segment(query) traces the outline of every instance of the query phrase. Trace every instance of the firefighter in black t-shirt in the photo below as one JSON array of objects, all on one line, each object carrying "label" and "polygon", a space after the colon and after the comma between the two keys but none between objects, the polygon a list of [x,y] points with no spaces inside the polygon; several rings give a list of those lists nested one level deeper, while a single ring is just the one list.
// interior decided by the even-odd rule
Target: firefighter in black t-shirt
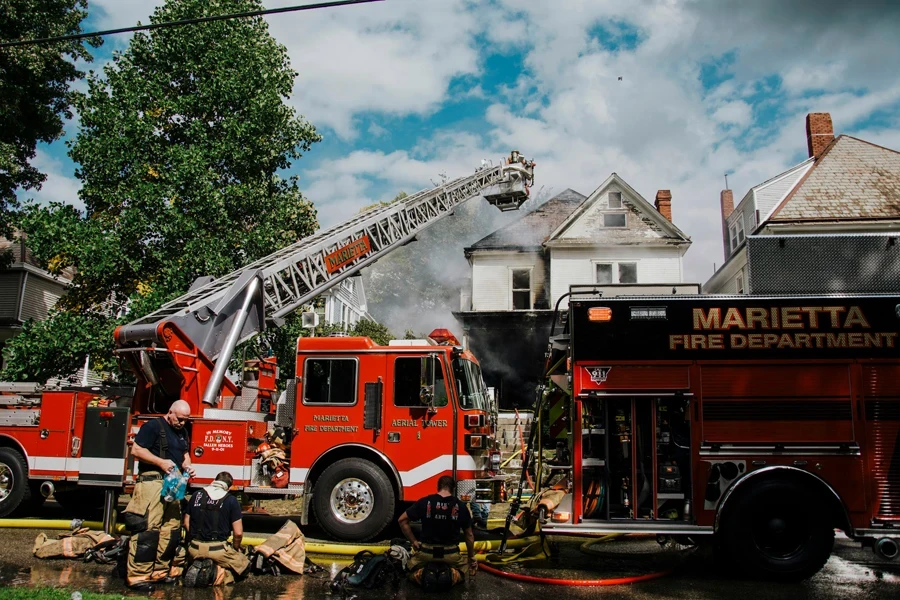
[{"label": "firefighter in black t-shirt", "polygon": [[[246,575],[250,566],[248,558],[240,552],[243,530],[241,508],[236,498],[227,493],[234,480],[228,472],[220,472],[211,484],[195,492],[189,502],[184,519],[184,525],[188,533],[188,553],[193,562],[185,573],[185,585],[189,587],[203,587],[207,585],[226,585],[232,583]],[[233,533],[232,543],[226,542]]]},{"label": "firefighter in black t-shirt", "polygon": [[[405,536],[410,542],[415,552],[411,557],[408,566],[412,580],[421,583],[422,572],[429,563],[444,563],[450,566],[453,585],[464,579],[464,572],[474,577],[477,567],[474,550],[474,536],[471,516],[465,504],[453,495],[455,483],[451,476],[442,476],[438,481],[438,492],[421,499],[400,516],[398,523]],[[416,538],[410,526],[410,521],[421,520],[422,526],[421,541]],[[462,558],[458,546],[460,530],[464,533],[467,552],[467,559]]]}]

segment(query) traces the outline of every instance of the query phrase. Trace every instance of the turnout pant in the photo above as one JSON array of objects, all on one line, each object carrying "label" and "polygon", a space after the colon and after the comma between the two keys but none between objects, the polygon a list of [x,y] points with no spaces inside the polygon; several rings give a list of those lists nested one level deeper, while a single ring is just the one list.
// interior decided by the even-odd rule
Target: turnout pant
[{"label": "turnout pant", "polygon": [[230,543],[221,541],[213,542],[205,542],[192,540],[188,548],[188,554],[192,560],[212,559],[216,566],[216,576],[213,585],[228,585],[242,578],[247,572],[250,566],[249,558],[234,548]]},{"label": "turnout pant", "polygon": [[[442,558],[435,558],[430,547],[426,545],[419,551],[412,554],[407,565],[409,573],[409,578],[418,583],[419,573],[427,564],[434,562],[446,563],[457,572],[459,576],[459,581],[465,579],[468,572],[468,564],[467,555],[463,555],[457,548],[452,552],[445,551]],[[448,547],[447,550],[452,549]]]},{"label": "turnout pant", "polygon": [[129,551],[127,565],[127,585],[179,576],[182,571],[184,556],[181,544],[181,511],[179,502],[164,502],[161,496],[163,482],[162,478],[146,478],[142,475],[136,484],[130,501],[125,512],[137,515],[144,515],[146,519],[146,530],[132,535],[129,542]]}]

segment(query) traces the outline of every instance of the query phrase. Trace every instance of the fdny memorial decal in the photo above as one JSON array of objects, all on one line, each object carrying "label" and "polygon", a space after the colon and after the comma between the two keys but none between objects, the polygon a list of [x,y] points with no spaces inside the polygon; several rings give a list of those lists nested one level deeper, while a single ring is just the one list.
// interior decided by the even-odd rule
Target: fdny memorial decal
[{"label": "fdny memorial decal", "polygon": [[333,273],[348,264],[371,251],[371,244],[368,236],[365,235],[360,238],[338,248],[333,252],[325,256],[325,265],[329,274]]},{"label": "fdny memorial decal", "polygon": [[212,452],[224,452],[234,448],[234,439],[233,432],[229,430],[214,429],[205,433],[202,446],[206,450]]},{"label": "fdny memorial decal", "polygon": [[669,350],[728,350],[839,349],[896,348],[898,332],[874,331],[860,306],[836,306],[731,307],[693,308],[693,333],[669,335]]}]

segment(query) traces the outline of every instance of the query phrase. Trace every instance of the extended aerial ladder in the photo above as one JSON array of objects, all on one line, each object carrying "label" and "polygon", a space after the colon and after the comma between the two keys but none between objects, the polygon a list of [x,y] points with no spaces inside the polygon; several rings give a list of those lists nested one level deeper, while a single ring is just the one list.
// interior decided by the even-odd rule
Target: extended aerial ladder
[{"label": "extended aerial ladder", "polygon": [[527,198],[533,182],[533,164],[515,151],[498,165],[484,164],[473,173],[419,192],[391,204],[372,208],[341,224],[315,234],[218,279],[199,278],[188,292],[157,310],[115,331],[119,354],[130,361],[139,380],[134,408],[153,413],[155,388],[168,399],[185,399],[192,404],[192,414],[204,414],[205,409],[216,409],[221,397],[236,395],[239,391],[224,375],[236,346],[264,330],[267,324],[280,324],[281,319],[348,277],[397,248],[413,240],[418,233],[454,211],[459,204],[480,194],[502,211],[516,210]]}]

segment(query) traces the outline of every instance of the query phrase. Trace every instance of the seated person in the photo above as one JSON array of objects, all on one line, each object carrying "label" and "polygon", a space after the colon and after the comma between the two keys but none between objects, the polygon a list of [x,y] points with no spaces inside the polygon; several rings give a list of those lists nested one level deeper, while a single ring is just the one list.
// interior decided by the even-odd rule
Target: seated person
[{"label": "seated person", "polygon": [[[228,585],[242,578],[248,573],[250,565],[248,558],[240,552],[243,529],[241,508],[236,498],[227,493],[234,480],[228,472],[221,472],[210,485],[195,492],[189,501],[184,520],[188,543],[188,555],[192,562],[185,572],[184,585],[188,587],[203,587],[209,585]],[[233,533],[233,539],[230,544],[226,541]]]},{"label": "seated person", "polygon": [[[445,570],[450,577],[450,581],[441,581],[436,587],[448,588],[464,579],[464,572],[474,577],[477,567],[474,551],[474,536],[471,516],[465,504],[453,495],[455,483],[451,476],[442,476],[438,481],[438,493],[423,497],[399,517],[398,522],[404,535],[410,542],[414,551],[408,564],[411,579],[426,588],[430,587],[422,577],[427,575],[426,566],[436,563],[442,563],[451,567]],[[464,533],[468,559],[461,558],[458,545],[460,530]],[[411,528],[410,521],[419,520],[422,524],[422,540],[417,540]]]}]

